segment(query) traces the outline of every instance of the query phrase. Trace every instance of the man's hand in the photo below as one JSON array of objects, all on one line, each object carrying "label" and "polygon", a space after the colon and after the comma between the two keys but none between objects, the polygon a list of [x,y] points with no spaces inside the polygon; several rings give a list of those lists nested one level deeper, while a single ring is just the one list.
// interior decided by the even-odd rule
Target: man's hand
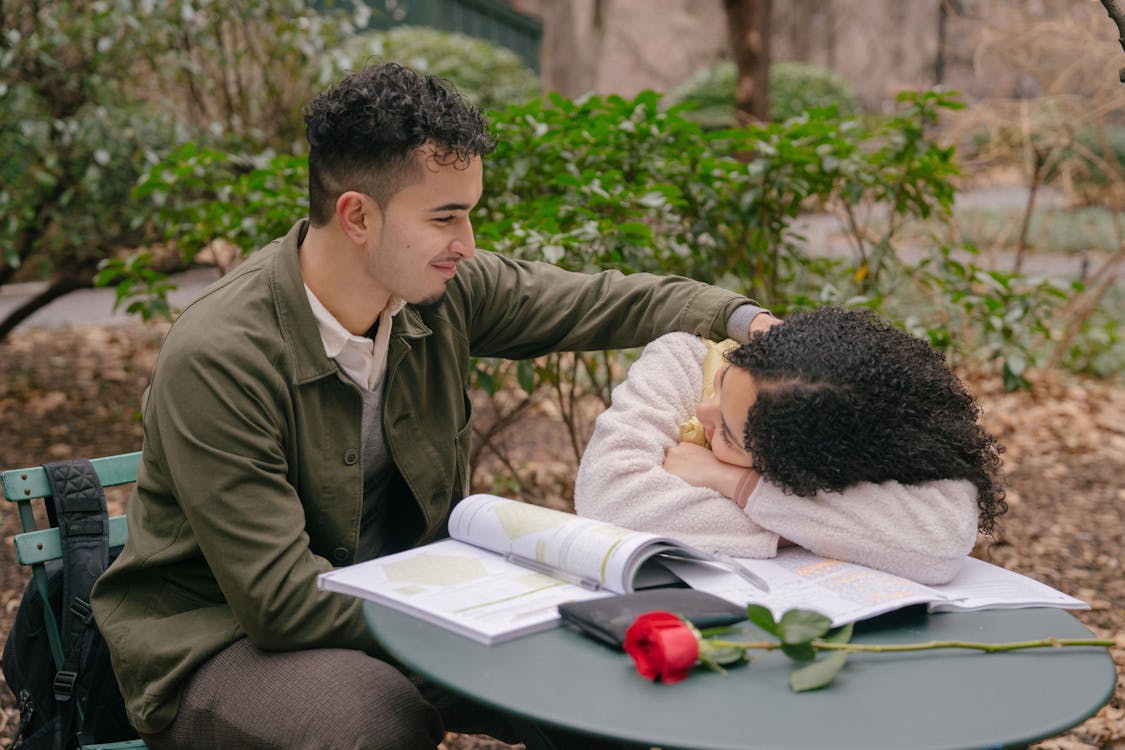
[{"label": "man's hand", "polygon": [[719,460],[711,450],[692,443],[679,443],[668,450],[663,466],[666,471],[679,477],[691,485],[710,488],[732,499],[740,482],[748,470],[747,468],[725,463]]},{"label": "man's hand", "polygon": [[763,312],[756,315],[750,322],[749,331],[751,338],[756,331],[766,331],[773,326],[783,322],[768,312]]}]

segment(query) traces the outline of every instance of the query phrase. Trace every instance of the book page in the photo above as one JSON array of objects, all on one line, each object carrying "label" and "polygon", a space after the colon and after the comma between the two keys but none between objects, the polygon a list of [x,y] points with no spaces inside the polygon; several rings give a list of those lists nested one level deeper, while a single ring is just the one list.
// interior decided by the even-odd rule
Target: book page
[{"label": "book page", "polygon": [[576,582],[591,588],[606,588],[617,593],[629,592],[638,561],[661,547],[676,546],[670,541],[649,533],[635,531],[569,513],[491,495],[473,495],[460,501],[451,514],[448,527],[452,537],[493,551],[538,569],[562,571]]},{"label": "book page", "polygon": [[918,583],[860,565],[824,558],[799,548],[786,548],[773,559],[738,559],[739,563],[766,580],[771,591],[764,593],[745,581],[721,569],[692,565],[680,567],[678,563],[665,563],[693,588],[714,594],[739,605],[758,604],[767,607],[777,619],[789,609],[809,609],[825,615],[837,626],[863,619],[911,605],[944,599],[944,595]]},{"label": "book page", "polygon": [[968,558],[962,568],[950,583],[930,587],[945,595],[948,601],[931,605],[931,611],[966,611],[970,610],[1046,606],[1070,609],[1090,609],[1088,604],[1040,582],[1023,575],[974,558]]},{"label": "book page", "polygon": [[557,605],[563,602],[608,596],[606,592],[595,592],[511,563],[501,557],[471,545],[450,539],[327,572],[318,577],[319,588],[365,598],[419,617],[484,643],[493,643],[554,626],[559,620]]}]

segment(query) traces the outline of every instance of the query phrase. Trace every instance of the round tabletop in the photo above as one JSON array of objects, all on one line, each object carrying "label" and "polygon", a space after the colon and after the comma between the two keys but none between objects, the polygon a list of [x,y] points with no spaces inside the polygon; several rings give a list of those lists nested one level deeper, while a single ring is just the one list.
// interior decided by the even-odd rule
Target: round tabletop
[{"label": "round tabletop", "polygon": [[[824,690],[797,694],[788,689],[792,661],[774,651],[721,675],[698,667],[686,681],[670,685],[652,683],[637,675],[629,656],[593,641],[564,626],[492,646],[483,645],[420,620],[365,601],[367,622],[383,645],[410,668],[455,691],[528,718],[601,736],[668,747],[720,750],[779,748],[976,748],[1021,745],[1061,733],[1091,715],[1112,696],[1116,680],[1115,665],[1104,647],[1075,647],[991,653],[957,650],[853,655],[834,683]],[[853,643],[901,643],[937,640],[1016,641],[1050,637],[1087,638],[1091,633],[1076,619],[1060,609],[1022,609],[927,615],[914,608],[858,624]]]}]

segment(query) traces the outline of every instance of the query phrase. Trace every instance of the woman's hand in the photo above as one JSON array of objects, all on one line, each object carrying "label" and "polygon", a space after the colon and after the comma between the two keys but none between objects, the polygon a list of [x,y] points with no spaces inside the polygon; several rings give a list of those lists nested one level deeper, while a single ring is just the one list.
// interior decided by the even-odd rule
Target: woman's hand
[{"label": "woman's hand", "polygon": [[692,443],[678,443],[667,451],[663,467],[666,471],[679,477],[691,485],[713,489],[727,497],[734,499],[740,483],[752,469],[725,463],[719,460],[711,450]]}]

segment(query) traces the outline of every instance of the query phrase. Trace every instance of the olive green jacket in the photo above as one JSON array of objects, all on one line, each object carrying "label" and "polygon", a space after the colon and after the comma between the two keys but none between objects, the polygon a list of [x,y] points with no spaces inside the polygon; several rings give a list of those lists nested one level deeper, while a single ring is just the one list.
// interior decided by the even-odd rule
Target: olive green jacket
[{"label": "olive green jacket", "polygon": [[[95,585],[93,611],[110,648],[131,721],[143,732],[159,732],[173,720],[184,681],[201,663],[237,639],[247,637],[265,651],[340,647],[380,654],[356,599],[316,589],[317,574],[355,561],[362,502],[361,395],[325,352],[299,273],[298,248],[307,226],[304,220],[217,283],[183,311],[163,345],[143,407],[144,441],[136,493],[128,506],[128,543],[119,558]],[[386,441],[399,475],[389,500],[392,543],[402,549],[444,536],[448,513],[469,487],[470,402],[466,392],[471,356],[528,358],[555,351],[639,346],[673,329],[722,339],[729,314],[746,298],[686,279],[613,273],[573,274],[550,265],[514,261],[485,251],[460,264],[443,307],[426,313],[408,305],[396,316],[389,346],[383,414]]]}]

